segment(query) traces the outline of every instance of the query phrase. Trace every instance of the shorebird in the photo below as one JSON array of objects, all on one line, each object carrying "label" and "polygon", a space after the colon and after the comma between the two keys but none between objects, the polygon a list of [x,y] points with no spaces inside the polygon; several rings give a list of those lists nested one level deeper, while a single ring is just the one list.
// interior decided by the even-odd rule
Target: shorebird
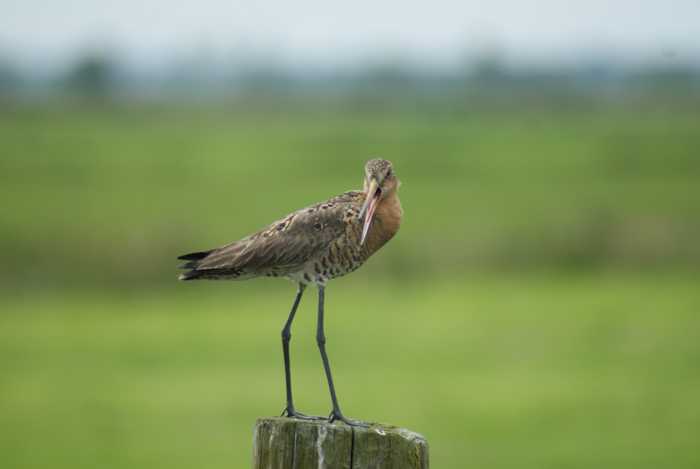
[{"label": "shorebird", "polygon": [[348,274],[358,268],[397,233],[402,219],[402,210],[397,191],[400,184],[389,161],[381,159],[372,159],[366,163],[363,190],[347,192],[294,212],[251,235],[218,248],[182,255],[178,259],[188,261],[180,267],[187,270],[179,276],[180,280],[217,279],[242,280],[260,277],[285,277],[297,283],[297,293],[281,333],[283,350],[286,392],[286,406],[282,415],[305,419],[321,419],[297,412],[292,397],[289,344],[291,339],[291,326],[304,291],[310,283],[318,287],[318,302],[316,338],[330,392],[332,410],[328,418],[330,422],[338,420],[350,425],[364,425],[364,423],[345,418],[339,406],[326,349],[326,338],[324,330],[324,305],[325,289],[329,280]]}]

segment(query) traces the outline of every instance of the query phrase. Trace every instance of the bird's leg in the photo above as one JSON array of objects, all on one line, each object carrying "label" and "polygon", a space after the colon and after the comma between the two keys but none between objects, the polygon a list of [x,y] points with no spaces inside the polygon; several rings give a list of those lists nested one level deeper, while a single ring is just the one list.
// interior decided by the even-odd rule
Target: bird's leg
[{"label": "bird's leg", "polygon": [[318,308],[317,333],[316,337],[329,387],[333,408],[329,417],[330,422],[337,420],[343,421],[345,423],[352,426],[369,426],[362,422],[352,420],[345,417],[342,413],[339,406],[335,390],[328,358],[325,347],[326,339],[324,331],[324,305],[325,287],[319,284],[319,299]]},{"label": "bird's leg", "polygon": [[296,411],[293,402],[291,384],[290,357],[290,352],[291,326],[306,286],[300,283],[298,289],[290,314],[281,333],[282,339],[284,360],[285,372],[286,396],[286,407],[282,413],[284,416],[306,419],[321,419],[321,417],[315,417],[307,416]]}]

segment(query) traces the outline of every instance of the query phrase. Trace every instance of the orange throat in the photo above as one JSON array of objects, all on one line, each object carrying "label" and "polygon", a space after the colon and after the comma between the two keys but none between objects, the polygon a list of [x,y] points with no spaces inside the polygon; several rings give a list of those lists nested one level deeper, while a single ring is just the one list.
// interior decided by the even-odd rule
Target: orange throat
[{"label": "orange throat", "polygon": [[392,193],[383,198],[378,205],[371,224],[365,243],[370,255],[378,250],[392,238],[399,230],[402,218],[403,212],[399,198],[396,189]]}]

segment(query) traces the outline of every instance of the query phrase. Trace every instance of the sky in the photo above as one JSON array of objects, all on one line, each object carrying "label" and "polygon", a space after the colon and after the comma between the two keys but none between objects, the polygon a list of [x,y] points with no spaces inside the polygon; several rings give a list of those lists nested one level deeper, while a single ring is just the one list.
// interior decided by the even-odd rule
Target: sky
[{"label": "sky", "polygon": [[340,2],[317,0],[276,1],[203,0],[183,2],[156,0],[0,0],[0,53],[13,54],[23,60],[48,63],[63,60],[95,48],[111,49],[134,61],[152,62],[205,51],[211,55],[263,51],[293,63],[334,64],[393,57],[426,62],[448,62],[477,49],[498,50],[514,61],[565,61],[598,54],[630,61],[656,61],[667,58],[700,63],[700,0],[532,0],[467,0],[397,1],[359,0]]}]

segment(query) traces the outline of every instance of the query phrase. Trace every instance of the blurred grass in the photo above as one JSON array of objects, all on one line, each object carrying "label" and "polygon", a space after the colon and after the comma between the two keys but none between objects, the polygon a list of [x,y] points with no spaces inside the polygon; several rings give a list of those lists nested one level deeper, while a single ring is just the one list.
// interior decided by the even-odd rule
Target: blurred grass
[{"label": "blurred grass", "polygon": [[[700,332],[698,277],[650,277],[613,274],[600,277],[479,277],[408,285],[386,282],[377,289],[362,281],[340,280],[328,289],[328,338],[341,401],[350,416],[400,424],[423,432],[430,441],[433,466],[444,468],[479,467],[656,468],[672,461],[675,468],[692,468],[700,464],[695,431],[700,425],[700,373]],[[0,319],[0,362],[2,370],[0,450],[4,467],[23,468],[68,467],[248,467],[252,427],[255,417],[281,411],[284,397],[279,332],[293,294],[292,285],[261,281],[262,285],[242,284],[187,285],[176,291],[155,291],[123,296],[106,293],[14,297]],[[330,408],[314,339],[314,294],[306,296],[294,332],[292,358],[298,407],[324,415]]]},{"label": "blurred grass", "polygon": [[[13,468],[78,467],[248,467],[253,418],[282,411],[283,393],[279,332],[293,297],[293,285],[281,282],[175,284],[174,255],[235,240],[290,211],[361,184],[363,162],[372,155],[392,159],[404,184],[400,192],[406,215],[400,234],[358,273],[330,284],[327,335],[341,400],[347,415],[402,425],[425,434],[431,443],[433,467],[625,468],[698,467],[696,431],[700,426],[700,342],[699,243],[700,115],[663,109],[459,114],[390,113],[257,112],[253,109],[53,109],[0,111],[0,223],[0,466]],[[314,294],[309,291],[295,325],[292,356],[299,409],[320,414],[330,409],[314,340]]]},{"label": "blurred grass", "polygon": [[288,212],[362,184],[362,166],[368,157],[380,155],[393,161],[404,184],[402,193],[407,222],[380,265],[394,275],[498,269],[696,266],[700,258],[699,236],[700,180],[700,116],[693,113],[635,112],[630,111],[538,113],[515,112],[466,116],[406,114],[261,114],[222,110],[160,111],[129,109],[119,111],[29,111],[0,114],[0,197],[6,201],[0,219],[0,241],[4,254],[3,285],[44,277],[54,282],[146,282],[171,281],[163,273],[171,268],[173,252],[218,245],[251,232]]}]

